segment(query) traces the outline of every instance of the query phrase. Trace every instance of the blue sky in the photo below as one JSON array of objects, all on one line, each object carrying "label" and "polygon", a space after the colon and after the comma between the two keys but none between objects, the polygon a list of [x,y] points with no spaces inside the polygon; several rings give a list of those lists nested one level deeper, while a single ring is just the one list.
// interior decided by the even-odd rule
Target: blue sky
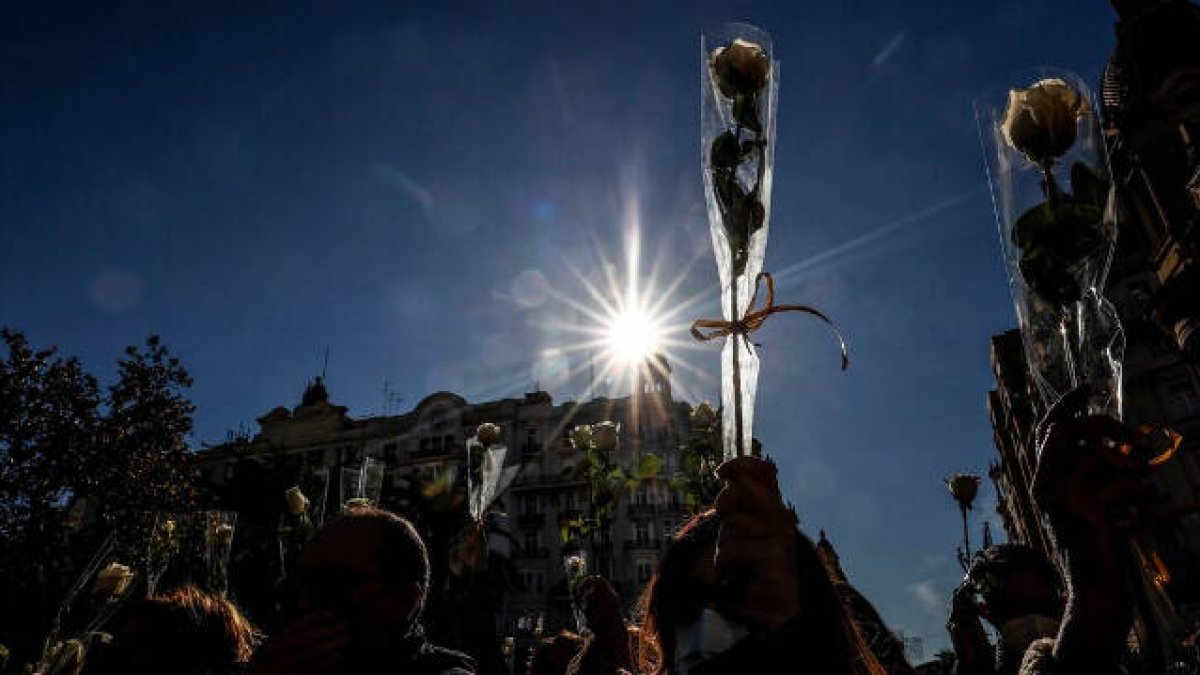
[{"label": "blue sky", "polygon": [[[1108,3],[1093,1],[815,2],[303,3],[266,1],[251,3],[7,3],[0,15],[0,322],[26,331],[37,344],[55,344],[107,375],[122,347],[159,332],[195,375],[196,443],[214,441],[278,404],[293,404],[328,346],[330,391],[356,415],[380,411],[384,378],[409,406],[436,389],[456,390],[475,400],[523,393],[537,380],[559,400],[576,397],[586,382],[556,376],[563,359],[578,368],[584,355],[558,352],[580,339],[555,324],[583,320],[558,295],[587,300],[573,267],[591,280],[603,277],[602,257],[620,265],[630,229],[641,232],[642,270],[682,279],[673,298],[712,297],[689,311],[697,317],[715,312],[717,291],[699,175],[698,36],[705,27],[743,19],[771,31],[782,66],[774,204],[766,268],[779,274],[781,301],[816,304],[840,321],[852,348],[852,368],[840,374],[833,342],[817,322],[784,314],[758,335],[765,363],[755,432],[779,461],[783,486],[810,531],[828,530],[852,579],[901,631],[925,638],[927,655],[944,643],[945,599],[956,581],[957,513],[939,479],[956,470],[984,471],[994,454],[984,399],[989,388],[988,337],[1014,324],[971,107],[972,96],[1026,67],[1048,64],[1074,70],[1094,83],[1113,40]],[[679,388],[699,398],[717,399],[715,347],[679,354],[707,375],[677,367]],[[986,494],[978,514],[995,520]]]}]

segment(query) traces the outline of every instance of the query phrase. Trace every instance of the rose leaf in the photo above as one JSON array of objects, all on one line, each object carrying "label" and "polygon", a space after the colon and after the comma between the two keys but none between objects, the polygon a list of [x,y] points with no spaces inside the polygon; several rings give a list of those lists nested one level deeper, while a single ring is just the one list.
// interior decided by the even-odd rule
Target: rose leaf
[{"label": "rose leaf", "polygon": [[726,131],[715,138],[712,144],[710,154],[710,164],[715,169],[732,169],[736,168],[744,156],[735,133]]}]

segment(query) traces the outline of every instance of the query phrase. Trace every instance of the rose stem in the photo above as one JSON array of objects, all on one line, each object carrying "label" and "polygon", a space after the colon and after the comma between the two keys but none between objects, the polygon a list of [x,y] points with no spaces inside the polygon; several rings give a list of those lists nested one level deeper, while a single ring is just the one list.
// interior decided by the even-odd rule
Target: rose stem
[{"label": "rose stem", "polygon": [[969,531],[967,511],[967,507],[961,504],[960,505],[960,511],[962,516],[964,537],[964,549],[966,557],[969,561],[971,555],[969,541]]},{"label": "rose stem", "polygon": [[[735,448],[736,452],[735,457],[741,457],[745,455],[744,449],[743,432],[741,380],[740,363],[740,346],[738,342],[739,333],[736,332],[728,335],[733,344],[731,351],[735,422],[736,442]],[[735,273],[731,278],[730,286],[731,294],[730,306],[732,321],[738,321],[737,281],[738,277]]]},{"label": "rose stem", "polygon": [[1052,207],[1056,204],[1060,195],[1060,191],[1056,180],[1052,172],[1052,160],[1041,167],[1045,178],[1045,183],[1044,187],[1046,192],[1048,204]]}]

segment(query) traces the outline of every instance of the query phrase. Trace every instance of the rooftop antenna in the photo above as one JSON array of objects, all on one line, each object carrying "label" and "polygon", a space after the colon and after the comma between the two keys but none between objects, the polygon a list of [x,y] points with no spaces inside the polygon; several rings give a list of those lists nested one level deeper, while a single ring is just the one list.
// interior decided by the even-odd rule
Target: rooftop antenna
[{"label": "rooftop antenna", "polygon": [[330,347],[326,346],[324,354],[324,358],[323,363],[321,374],[321,378],[323,382],[326,380],[327,369],[329,358],[329,348]]},{"label": "rooftop antenna", "polygon": [[594,353],[595,352],[589,350],[589,380],[588,395],[591,399],[595,399],[597,397],[597,393],[595,387]]},{"label": "rooftop antenna", "polygon": [[398,410],[399,404],[403,399],[400,393],[391,389],[389,381],[385,377],[382,392],[383,396],[384,416],[392,414],[393,410]]}]

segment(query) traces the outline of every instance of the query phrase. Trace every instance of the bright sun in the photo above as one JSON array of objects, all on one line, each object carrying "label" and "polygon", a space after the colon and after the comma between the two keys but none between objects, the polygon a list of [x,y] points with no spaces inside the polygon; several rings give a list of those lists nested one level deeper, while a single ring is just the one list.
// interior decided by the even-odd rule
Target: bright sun
[{"label": "bright sun", "polygon": [[644,311],[632,308],[626,308],[618,314],[612,317],[605,331],[605,339],[608,348],[615,359],[626,364],[634,364],[641,363],[660,349],[662,331]]}]

